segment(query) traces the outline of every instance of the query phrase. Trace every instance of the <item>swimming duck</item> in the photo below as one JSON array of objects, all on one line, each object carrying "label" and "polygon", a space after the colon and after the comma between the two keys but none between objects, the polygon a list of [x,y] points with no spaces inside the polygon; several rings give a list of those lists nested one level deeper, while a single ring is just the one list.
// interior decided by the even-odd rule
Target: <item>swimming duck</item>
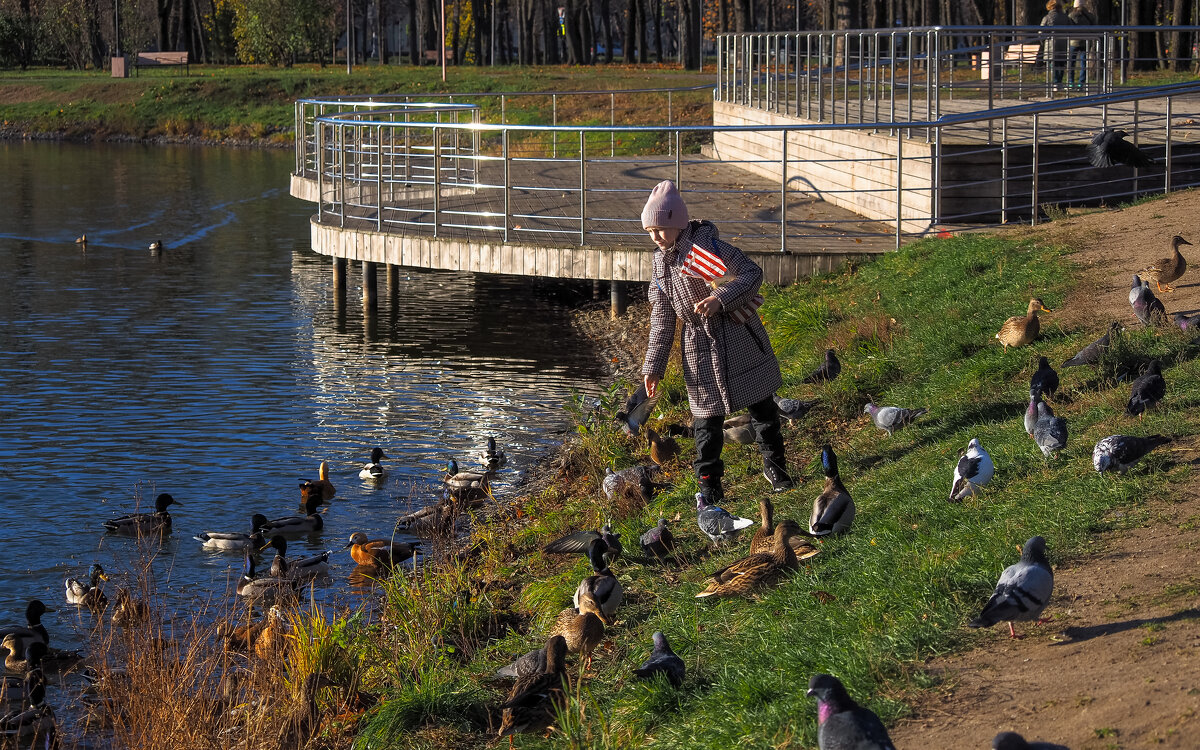
[{"label": "swimming duck", "polygon": [[506,456],[503,450],[497,449],[496,442],[494,437],[487,437],[487,449],[480,455],[480,460],[486,471],[490,472],[494,472],[503,467],[506,463]]},{"label": "swimming duck", "polygon": [[31,641],[23,644],[14,634],[9,634],[0,639],[0,645],[8,652],[3,661],[5,669],[18,673],[23,673],[33,669],[41,669],[43,660],[49,651],[46,644],[40,641]]},{"label": "swimming duck", "polygon": [[715,543],[719,543],[736,540],[741,530],[753,524],[754,520],[734,516],[719,506],[709,503],[703,493],[697,493],[695,497],[697,506],[697,523],[701,530]]},{"label": "swimming duck", "polygon": [[155,513],[136,513],[130,514],[103,522],[103,526],[108,532],[129,535],[138,535],[154,533],[167,534],[171,531],[172,520],[170,514],[166,511],[168,506],[181,504],[169,494],[163,493],[157,496],[155,500]]},{"label": "swimming duck", "polygon": [[248,549],[244,554],[244,572],[236,587],[237,594],[250,599],[260,599],[269,604],[294,595],[298,583],[296,579],[264,577],[257,577],[253,557]]},{"label": "swimming duck", "polygon": [[776,528],[774,536],[774,550],[769,553],[756,553],[740,559],[710,575],[713,580],[696,598],[745,596],[757,587],[774,583],[785,573],[797,567],[797,557],[789,542],[790,538],[800,531],[799,525],[792,521],[781,521]]},{"label": "swimming duck", "polygon": [[1159,292],[1173,292],[1174,290],[1169,283],[1179,279],[1187,271],[1187,262],[1180,252],[1180,246],[1193,244],[1186,240],[1181,236],[1177,235],[1171,240],[1172,256],[1162,258],[1138,272],[1142,278],[1155,283]]},{"label": "swimming duck", "polygon": [[[763,497],[760,501],[761,526],[752,539],[750,546],[750,554],[765,553],[772,553],[775,548],[776,524],[774,518],[774,507],[771,499]],[[819,552],[805,538],[805,533],[797,526],[796,533],[789,537],[789,543],[798,559],[806,559],[815,555]]]},{"label": "swimming duck", "polygon": [[306,516],[289,516],[271,520],[259,527],[260,532],[264,535],[283,534],[303,534],[315,531],[320,531],[323,527],[323,518],[317,511],[317,507],[323,503],[315,493],[308,497],[305,506]]},{"label": "swimming duck", "polygon": [[0,715],[0,744],[19,740],[22,747],[55,747],[57,730],[54,710],[45,703],[45,683],[39,670],[32,670],[25,675],[28,707]]},{"label": "swimming duck", "polygon": [[599,530],[588,530],[574,532],[547,544],[541,550],[546,554],[563,554],[580,553],[589,554],[592,542],[599,539],[606,545],[604,551],[604,562],[609,565],[616,560],[624,550],[620,540],[620,534],[614,532],[610,524],[606,524]]},{"label": "swimming duck", "polygon": [[643,679],[650,679],[657,674],[663,674],[676,689],[682,685],[686,670],[684,662],[673,652],[665,635],[661,632],[656,632],[652,635],[653,647],[651,655],[641,666],[633,671],[636,676]]},{"label": "swimming duck", "polygon": [[130,627],[148,621],[151,615],[150,607],[143,601],[134,597],[130,591],[124,588],[118,588],[116,593],[114,606],[111,617],[112,625],[116,627]]},{"label": "swimming duck", "polygon": [[89,242],[86,234],[83,234],[75,239],[75,244],[80,244],[85,245]]},{"label": "swimming duck", "polygon": [[647,425],[646,432],[651,459],[656,465],[661,466],[673,460],[678,456],[680,449],[678,442],[672,437],[659,435],[653,428]]},{"label": "swimming duck", "polygon": [[336,489],[329,478],[327,461],[322,461],[319,467],[319,479],[315,481],[309,480],[301,480],[300,485],[303,502],[307,502],[308,498],[314,494],[323,501],[330,501],[336,494]]},{"label": "swimming duck", "polygon": [[829,444],[822,447],[822,462],[825,479],[823,491],[814,502],[809,530],[813,535],[820,536],[841,533],[849,530],[856,512],[853,500],[840,479],[837,464],[837,458]]},{"label": "swimming duck", "polygon": [[566,702],[565,683],[567,679],[564,662],[569,648],[564,637],[555,635],[549,638],[544,649],[544,668],[538,673],[519,678],[509,692],[504,703],[499,706],[502,710],[501,722],[498,732],[499,737],[510,736],[519,733],[535,733],[543,730],[557,721],[557,715]]},{"label": "swimming duck", "polygon": [[656,526],[642,534],[639,540],[643,555],[649,558],[663,560],[672,556],[674,549],[674,537],[668,526],[666,518],[660,518]]},{"label": "swimming duck", "polygon": [[86,606],[93,609],[102,609],[107,603],[107,598],[98,586],[99,582],[109,580],[100,564],[94,563],[89,568],[87,582],[68,577],[65,581],[65,594],[67,603]]},{"label": "swimming duck", "polygon": [[152,254],[160,252],[163,250],[163,244],[161,240],[156,240],[151,242],[148,248]]},{"label": "swimming duck", "polygon": [[623,601],[623,588],[609,567],[606,555],[609,549],[603,539],[593,539],[588,548],[588,557],[594,573],[581,581],[574,595],[575,608],[580,608],[580,602],[585,596],[592,595],[606,616],[611,617]]},{"label": "swimming duck", "polygon": [[357,564],[375,567],[389,568],[413,557],[421,543],[417,542],[410,543],[394,542],[387,540],[369,540],[366,534],[361,532],[356,532],[350,536],[349,541],[345,547],[350,549],[352,558]]},{"label": "swimming duck", "polygon": [[300,582],[307,582],[319,577],[328,575],[329,571],[328,559],[331,553],[326,551],[314,556],[289,561],[286,559],[287,541],[282,535],[274,535],[269,543],[261,549],[274,548],[277,553],[271,562],[270,573],[271,577],[293,579]]},{"label": "swimming duck", "polygon": [[370,462],[364,465],[359,474],[360,479],[377,481],[386,477],[387,472],[380,462],[380,460],[387,457],[379,446],[372,449],[370,456]]},{"label": "swimming duck", "polygon": [[1026,316],[1015,316],[1007,319],[995,336],[1002,344],[1005,350],[1010,346],[1016,347],[1025,346],[1037,339],[1040,332],[1040,324],[1037,314],[1039,312],[1050,312],[1039,298],[1032,298],[1029,303]]},{"label": "swimming duck", "polygon": [[447,469],[443,481],[446,495],[458,500],[469,501],[483,498],[491,495],[490,480],[488,473],[460,470],[455,459],[450,459],[447,463]]},{"label": "swimming duck", "polygon": [[196,541],[200,541],[204,548],[233,551],[240,551],[246,549],[259,550],[265,542],[260,528],[269,522],[264,514],[253,514],[251,521],[251,529],[250,533],[232,532],[203,532],[193,537]]},{"label": "swimming duck", "polygon": [[591,654],[603,639],[605,626],[612,623],[592,594],[586,592],[578,601],[578,609],[567,608],[560,612],[552,629],[550,635],[560,635],[565,639],[568,652],[581,654],[585,660],[585,669],[590,667]]},{"label": "swimming duck", "polygon": [[26,626],[12,626],[0,627],[0,638],[12,635],[16,637],[20,644],[21,652],[29,642],[39,641],[48,646],[50,642],[48,631],[41,622],[41,617],[49,611],[41,600],[35,599],[29,602],[25,610]]},{"label": "swimming duck", "polygon": [[45,681],[42,669],[42,659],[46,651],[46,645],[39,642],[32,642],[25,647],[23,658],[16,658],[11,652],[4,662],[6,669],[20,673],[25,676],[11,675],[0,676],[0,697],[5,702],[11,704],[15,703],[26,704],[32,692],[30,688],[35,686],[27,679],[30,673],[35,673],[34,684]]}]

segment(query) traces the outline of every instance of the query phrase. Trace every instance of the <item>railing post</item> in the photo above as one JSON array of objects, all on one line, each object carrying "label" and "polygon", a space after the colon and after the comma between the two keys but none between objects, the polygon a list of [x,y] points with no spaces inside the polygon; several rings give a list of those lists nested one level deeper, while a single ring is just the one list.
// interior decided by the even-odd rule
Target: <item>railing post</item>
[{"label": "railing post", "polygon": [[787,239],[787,192],[788,170],[788,130],[781,130],[781,189],[780,193],[781,203],[781,218],[780,222],[781,240],[780,252],[784,255],[788,254]]},{"label": "railing post", "polygon": [[825,56],[824,52],[825,44],[825,36],[822,34],[818,34],[818,43],[816,91],[816,96],[818,103],[818,122],[824,122],[824,114],[825,110],[824,95],[823,69]]},{"label": "railing post", "polygon": [[323,133],[324,129],[321,124],[315,118],[314,112],[314,120],[316,152],[317,194],[318,211],[317,218],[319,224],[323,222],[324,187],[323,182],[324,164]]},{"label": "railing post", "polygon": [[345,223],[347,206],[346,183],[346,156],[345,125],[340,123],[337,125],[338,135],[337,140],[340,158],[339,161],[340,166],[339,179],[340,186],[339,203],[340,222],[339,226],[344,227]]},{"label": "railing post", "polygon": [[896,146],[897,150],[896,163],[896,250],[900,249],[901,245],[902,229],[902,210],[903,194],[902,190],[903,168],[903,148],[904,144],[902,135],[903,129],[896,127]]},{"label": "railing post", "polygon": [[675,129],[674,136],[675,173],[675,182],[678,189],[682,190],[681,169],[681,131]]},{"label": "railing post", "polygon": [[511,214],[510,197],[510,157],[509,132],[506,127],[502,132],[502,161],[503,183],[503,241],[506,243],[510,241],[510,218]]},{"label": "railing post", "polygon": [[1172,186],[1172,153],[1171,130],[1172,104],[1172,97],[1168,96],[1166,99],[1165,122],[1165,150],[1164,161],[1165,163],[1164,192],[1167,193],[1171,192]]},{"label": "railing post", "polygon": [[811,120],[812,105],[811,88],[811,73],[812,47],[812,34],[805,34],[806,43],[805,62],[805,83],[804,87],[805,107],[805,119]]},{"label": "railing post", "polygon": [[582,129],[579,133],[579,154],[580,176],[580,246],[586,245],[586,196],[587,192],[586,187],[586,156],[585,152],[586,142],[586,133]]},{"label": "railing post", "polygon": [[610,127],[613,128],[610,132],[610,157],[615,157],[615,93],[610,93]]},{"label": "railing post", "polygon": [[1039,151],[1038,147],[1039,133],[1039,118],[1037,112],[1033,116],[1032,143],[1032,164],[1031,183],[1032,225],[1038,225],[1038,216],[1039,206],[1038,197],[1039,183],[1038,179],[1039,175]]},{"label": "railing post", "polygon": [[[557,125],[557,95],[552,93],[552,125],[556,127]],[[557,158],[557,129],[552,132],[552,158]]]},{"label": "railing post", "polygon": [[435,125],[432,130],[433,132],[433,166],[434,188],[433,203],[434,201],[433,218],[433,237],[439,237],[440,210],[441,176],[441,169],[440,160],[441,156],[440,143],[440,129]]},{"label": "railing post", "polygon": [[1006,224],[1008,221],[1007,215],[1008,185],[1008,157],[1007,118],[1001,118],[1001,193],[1000,197],[1001,201],[1001,224]]},{"label": "railing post", "polygon": [[934,130],[934,151],[933,172],[934,180],[933,205],[934,223],[941,223],[942,217],[942,127],[936,124],[932,126]]},{"label": "railing post", "polygon": [[376,172],[377,206],[377,231],[382,231],[383,223],[382,217],[383,207],[383,157],[382,134],[382,124],[376,124],[376,141],[377,167]]}]

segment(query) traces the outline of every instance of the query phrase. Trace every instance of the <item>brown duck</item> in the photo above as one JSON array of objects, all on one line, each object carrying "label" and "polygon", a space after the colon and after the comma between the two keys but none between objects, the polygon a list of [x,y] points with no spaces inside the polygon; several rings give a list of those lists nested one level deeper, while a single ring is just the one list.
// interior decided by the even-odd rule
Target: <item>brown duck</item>
[{"label": "brown duck", "polygon": [[1026,317],[1016,316],[1008,318],[995,336],[1002,344],[1006,350],[1009,346],[1018,347],[1027,345],[1032,342],[1038,337],[1040,330],[1040,324],[1037,316],[1037,312],[1050,312],[1038,298],[1032,298],[1029,303]]},{"label": "brown duck", "polygon": [[578,610],[571,608],[564,609],[558,616],[550,634],[552,636],[560,635],[564,638],[568,652],[581,654],[585,660],[585,669],[590,668],[591,654],[604,638],[605,624],[611,624],[611,620],[604,614],[599,603],[590,592],[586,592],[578,597]]},{"label": "brown duck", "polygon": [[675,438],[661,436],[652,428],[647,426],[646,430],[651,459],[656,465],[661,466],[675,459],[681,450]]},{"label": "brown duck", "polygon": [[776,528],[774,539],[775,549],[769,553],[751,554],[712,574],[713,581],[695,598],[745,596],[758,587],[775,583],[784,573],[797,567],[797,557],[788,540],[800,532],[799,525],[792,521],[781,521]]},{"label": "brown duck", "polygon": [[1180,252],[1179,246],[1193,244],[1185,240],[1182,236],[1176,235],[1171,241],[1172,255],[1157,260],[1149,266],[1139,271],[1138,275],[1144,279],[1151,280],[1155,282],[1159,292],[1171,292],[1175,290],[1169,285],[1180,278],[1187,271],[1187,262]]},{"label": "brown duck", "polygon": [[562,636],[555,635],[550,638],[545,647],[545,667],[543,671],[519,678],[510,690],[504,703],[500,706],[502,710],[501,724],[498,733],[499,737],[508,736],[512,745],[512,735],[519,733],[530,733],[542,731],[555,722],[557,712],[565,701],[564,683],[566,675],[565,671],[566,643]]},{"label": "brown duck", "polygon": [[[761,524],[751,541],[750,548],[750,554],[771,553],[775,551],[775,539],[776,527],[774,519],[774,507],[771,499],[763,497],[760,501]],[[805,537],[797,524],[796,534],[790,537],[788,542],[799,561],[817,555],[818,551]]]}]

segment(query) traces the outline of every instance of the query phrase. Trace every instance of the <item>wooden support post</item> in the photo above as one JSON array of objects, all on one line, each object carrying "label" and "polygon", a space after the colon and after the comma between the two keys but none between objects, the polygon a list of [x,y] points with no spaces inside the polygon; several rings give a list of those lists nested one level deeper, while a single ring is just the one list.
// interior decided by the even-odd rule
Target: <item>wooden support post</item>
[{"label": "wooden support post", "polygon": [[592,280],[592,297],[593,301],[597,301],[600,299],[602,290],[601,287],[601,281],[597,279]]},{"label": "wooden support post", "polygon": [[335,305],[339,307],[344,306],[345,297],[347,284],[346,280],[347,274],[347,259],[334,257],[333,262],[333,286]]},{"label": "wooden support post", "polygon": [[386,275],[386,283],[389,299],[395,299],[398,295],[399,267],[393,264],[387,264],[385,273]]},{"label": "wooden support post", "polygon": [[610,306],[610,318],[615,319],[624,315],[627,307],[627,297],[626,293],[625,282],[611,281]]},{"label": "wooden support post", "polygon": [[365,304],[372,307],[376,304],[377,296],[377,264],[370,261],[362,261],[362,297]]}]

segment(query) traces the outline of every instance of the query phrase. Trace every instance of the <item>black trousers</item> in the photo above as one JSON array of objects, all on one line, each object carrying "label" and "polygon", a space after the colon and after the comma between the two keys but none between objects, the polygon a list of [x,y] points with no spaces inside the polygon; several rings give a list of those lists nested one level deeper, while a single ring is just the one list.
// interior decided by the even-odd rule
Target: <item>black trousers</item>
[{"label": "black trousers", "polygon": [[[693,419],[693,424],[696,454],[693,466],[701,486],[720,483],[724,473],[724,463],[721,457],[724,441],[723,424],[726,416]],[[771,463],[786,472],[786,459],[778,408],[773,398],[769,397],[748,407],[757,444],[763,457],[764,463]]]}]

